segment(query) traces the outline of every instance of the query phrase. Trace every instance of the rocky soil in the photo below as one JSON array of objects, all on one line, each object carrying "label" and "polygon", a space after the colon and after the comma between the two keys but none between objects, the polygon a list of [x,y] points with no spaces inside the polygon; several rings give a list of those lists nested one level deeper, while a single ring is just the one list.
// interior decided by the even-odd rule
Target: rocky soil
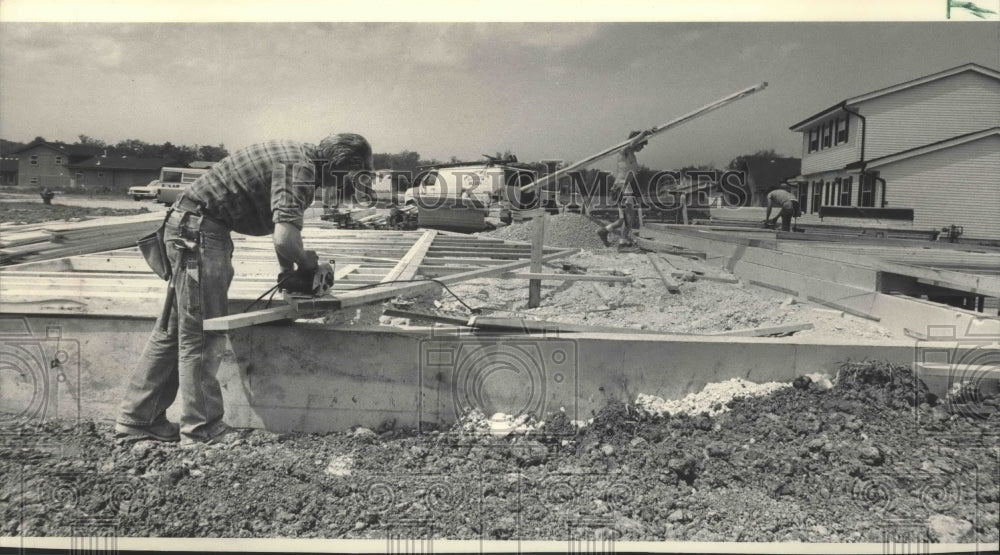
[{"label": "rocky soil", "polygon": [[712,416],[678,410],[652,413],[634,404],[610,404],[580,430],[558,412],[526,434],[490,435],[468,421],[435,433],[367,430],[321,435],[245,431],[233,446],[186,448],[153,442],[115,443],[108,423],[51,421],[20,426],[6,419],[0,430],[0,536],[68,536],[95,525],[110,527],[120,536],[199,537],[257,537],[519,539],[865,542],[976,541],[995,546],[1000,538],[998,398],[961,397],[966,403],[935,398],[905,369],[873,363],[846,366],[829,389],[801,378],[791,387],[720,401],[729,409]]}]

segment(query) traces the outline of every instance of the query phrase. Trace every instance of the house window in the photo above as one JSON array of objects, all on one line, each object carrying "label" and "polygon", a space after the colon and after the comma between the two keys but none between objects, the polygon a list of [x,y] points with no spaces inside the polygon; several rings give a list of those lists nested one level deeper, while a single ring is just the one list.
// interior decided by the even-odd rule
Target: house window
[{"label": "house window", "polygon": [[808,213],[808,184],[801,182],[797,186],[797,197],[799,204],[799,209],[804,213]]},{"label": "house window", "polygon": [[836,132],[835,144],[843,144],[848,142],[849,130],[849,116],[845,116],[842,120],[838,117]]},{"label": "house window", "polygon": [[813,213],[817,212],[821,204],[822,194],[822,181],[814,181],[812,184],[812,199],[811,212]]},{"label": "house window", "polygon": [[822,148],[828,148],[831,146],[833,122],[823,123]]},{"label": "house window", "polygon": [[29,160],[29,165],[36,166],[38,165],[38,155],[30,155]]},{"label": "house window", "polygon": [[62,156],[58,156],[58,154],[55,158],[55,164],[60,165],[64,164],[63,163],[63,159]]},{"label": "house window", "polygon": [[40,180],[36,177],[32,177],[29,182],[29,183],[33,185],[37,185],[39,181]]},{"label": "house window", "polygon": [[866,207],[875,207],[874,180],[871,176],[861,176],[861,186],[859,200],[859,206]]},{"label": "house window", "polygon": [[851,206],[852,192],[852,177],[847,177],[842,180],[841,184],[840,197],[840,206]]},{"label": "house window", "polygon": [[97,177],[104,177],[104,172],[98,172],[97,175]]},{"label": "house window", "polygon": [[809,130],[809,135],[808,152],[816,152],[819,148],[819,137],[820,133],[818,127]]}]

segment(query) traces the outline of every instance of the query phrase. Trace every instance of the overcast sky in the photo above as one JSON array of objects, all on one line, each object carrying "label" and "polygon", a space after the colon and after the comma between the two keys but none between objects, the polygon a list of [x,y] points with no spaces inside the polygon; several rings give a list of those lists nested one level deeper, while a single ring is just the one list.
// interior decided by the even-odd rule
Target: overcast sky
[{"label": "overcast sky", "polygon": [[82,133],[112,143],[128,138],[179,144],[225,144],[230,150],[262,139],[287,138],[316,142],[328,133],[350,131],[365,134],[378,152],[418,151],[424,158],[478,158],[480,154],[511,150],[522,160],[577,160],[624,139],[629,130],[664,123],[731,93],[766,80],[768,88],[653,140],[639,161],[653,168],[674,168],[689,164],[725,164],[737,154],[772,148],[781,154],[800,155],[800,138],[787,127],[846,98],[969,62],[1000,69],[1000,24],[991,22],[855,23],[403,23],[0,23],[0,137],[24,142],[36,137],[73,142]]}]

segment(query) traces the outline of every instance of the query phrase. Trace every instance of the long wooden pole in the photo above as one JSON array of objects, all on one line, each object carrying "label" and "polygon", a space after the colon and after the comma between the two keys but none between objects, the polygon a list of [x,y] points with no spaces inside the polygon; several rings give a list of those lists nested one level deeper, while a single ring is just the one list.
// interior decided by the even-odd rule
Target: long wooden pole
[{"label": "long wooden pole", "polygon": [[[763,82],[755,86],[744,89],[671,121],[650,129],[650,133],[647,137],[651,137],[690,121],[707,113],[766,88],[768,83]],[[564,168],[559,169],[552,173],[541,177],[535,181],[521,187],[521,191],[530,191],[562,176],[571,171],[584,167],[618,152],[631,144],[632,138],[615,145]]]}]

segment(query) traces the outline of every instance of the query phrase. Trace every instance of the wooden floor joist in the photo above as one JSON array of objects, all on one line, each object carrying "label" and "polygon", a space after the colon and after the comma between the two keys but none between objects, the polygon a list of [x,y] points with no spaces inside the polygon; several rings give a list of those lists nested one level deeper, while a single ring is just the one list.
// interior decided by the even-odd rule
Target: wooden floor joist
[{"label": "wooden floor joist", "polygon": [[[438,287],[432,282],[405,284],[387,284],[393,280],[405,281],[421,275],[452,283],[481,276],[500,275],[529,264],[530,245],[491,238],[429,230],[407,231],[338,230],[308,221],[302,232],[306,248],[317,251],[321,260],[335,260],[336,278],[332,293],[345,299],[344,306],[353,306],[395,296],[403,292]],[[72,252],[73,245],[51,245],[69,251],[67,256],[0,267],[0,295],[4,309],[28,313],[56,314],[61,313],[149,317],[156,315],[167,284],[153,275],[131,239],[126,248],[86,254]],[[272,238],[233,234],[235,253],[233,260],[235,274],[229,298],[235,303],[248,303],[275,284],[278,269]],[[18,228],[21,233],[47,234],[65,231],[66,225]],[[101,234],[101,224],[93,220],[76,233],[92,236]],[[545,260],[566,256],[574,251],[548,247],[543,250]],[[162,214],[148,220],[156,224]],[[269,320],[265,315],[250,320]],[[387,283],[375,288],[359,288]],[[297,302],[303,308],[310,303]],[[323,303],[313,303],[314,309]]]}]

